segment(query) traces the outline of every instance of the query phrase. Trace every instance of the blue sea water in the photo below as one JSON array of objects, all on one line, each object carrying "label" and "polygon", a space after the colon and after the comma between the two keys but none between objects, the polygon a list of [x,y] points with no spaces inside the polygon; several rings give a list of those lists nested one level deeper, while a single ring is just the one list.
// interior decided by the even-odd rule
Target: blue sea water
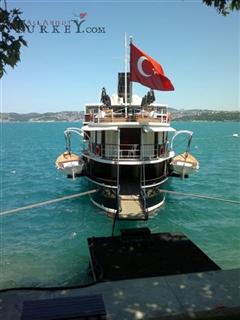
[{"label": "blue sea water", "polygon": [[[87,276],[88,257],[87,238],[93,236],[105,236],[111,234],[112,220],[104,215],[100,210],[91,204],[88,195],[78,199],[64,201],[38,208],[0,217],[0,238],[1,244],[0,269],[0,288],[27,286],[67,286],[82,284],[89,280]],[[1,211],[80,192],[88,190],[86,179],[69,180],[55,170],[55,158],[64,151],[65,145],[63,131],[69,126],[80,125],[67,123],[4,123],[1,127]],[[240,227],[239,206],[234,204],[174,195],[167,195],[166,204],[147,222],[117,222],[116,235],[121,228],[148,226],[153,232],[183,232],[223,269],[240,268]],[[175,178],[169,179],[168,190],[201,194],[240,201],[240,164],[239,160],[240,148],[240,138],[234,138],[232,133],[240,133],[239,123],[227,122],[177,122],[171,124],[177,129],[186,129],[194,131],[191,152],[200,162],[200,171],[188,179],[182,180]]]}]

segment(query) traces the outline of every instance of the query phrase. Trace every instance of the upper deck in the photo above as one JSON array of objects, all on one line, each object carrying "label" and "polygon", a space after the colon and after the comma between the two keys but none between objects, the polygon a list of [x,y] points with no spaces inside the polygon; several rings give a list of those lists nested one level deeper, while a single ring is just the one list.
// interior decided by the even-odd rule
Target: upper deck
[{"label": "upper deck", "polygon": [[86,105],[85,114],[85,122],[103,123],[110,122],[108,123],[119,122],[148,122],[165,123],[169,123],[170,119],[170,115],[167,110],[167,106],[163,105],[156,104],[143,107],[139,105],[130,105],[124,106],[114,105],[110,107],[112,108],[107,108],[101,104],[95,104],[91,105]]}]

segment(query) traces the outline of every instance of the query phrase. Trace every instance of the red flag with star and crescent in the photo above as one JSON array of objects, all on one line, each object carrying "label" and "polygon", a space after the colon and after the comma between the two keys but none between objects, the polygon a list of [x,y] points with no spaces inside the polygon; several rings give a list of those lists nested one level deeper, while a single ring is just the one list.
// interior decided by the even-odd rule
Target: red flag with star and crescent
[{"label": "red flag with star and crescent", "polygon": [[130,44],[130,81],[138,82],[152,89],[164,91],[170,91],[174,90],[174,87],[169,79],[165,76],[164,71],[161,65],[148,55],[142,51],[132,44]]}]

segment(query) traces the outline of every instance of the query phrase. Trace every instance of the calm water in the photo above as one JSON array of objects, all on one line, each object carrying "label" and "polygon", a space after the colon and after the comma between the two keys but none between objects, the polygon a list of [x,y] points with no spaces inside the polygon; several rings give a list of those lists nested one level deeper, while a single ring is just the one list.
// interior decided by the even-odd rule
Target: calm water
[{"label": "calm water", "polygon": [[[87,281],[86,270],[88,263],[88,257],[87,238],[93,236],[111,235],[112,220],[103,215],[100,210],[92,205],[87,196],[78,199],[66,201],[36,209],[0,217],[1,253],[0,288],[19,286],[36,286],[77,285]],[[1,196],[2,210],[18,207],[25,205],[87,190],[87,182],[83,179],[73,181],[67,179],[55,170],[55,158],[64,151],[64,142],[63,133],[64,129],[74,124],[64,123],[17,123],[15,124],[3,124],[1,128],[1,190]],[[159,210],[155,216],[147,222],[122,222],[117,224],[116,235],[122,227],[148,226],[153,232],[170,231],[180,231],[184,233],[192,240],[219,265],[224,269],[240,267],[240,219],[237,205],[220,202],[169,195],[165,206]],[[168,188],[175,191],[187,192],[210,195],[239,201],[240,189],[240,164],[239,160],[240,138],[231,137],[233,133],[240,133],[240,127],[238,123],[213,123],[207,122],[197,123],[172,123],[176,129],[186,129],[194,131],[192,146],[192,153],[200,160],[200,172],[183,181],[176,178],[170,180]]]}]

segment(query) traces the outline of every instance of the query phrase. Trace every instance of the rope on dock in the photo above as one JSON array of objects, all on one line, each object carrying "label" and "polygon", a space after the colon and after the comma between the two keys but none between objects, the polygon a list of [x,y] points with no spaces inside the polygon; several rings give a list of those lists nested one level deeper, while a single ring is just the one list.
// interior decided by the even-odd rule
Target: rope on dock
[{"label": "rope on dock", "polygon": [[159,189],[159,192],[164,193],[179,195],[180,195],[188,197],[202,198],[203,199],[219,201],[230,203],[236,204],[240,204],[240,201],[228,199],[221,198],[215,197],[204,195],[188,193],[174,191],[162,189]]},{"label": "rope on dock", "polygon": [[0,212],[0,216],[4,216],[5,215],[22,211],[47,205],[65,200],[74,199],[83,196],[91,194],[97,192],[97,189],[93,189],[85,192],[75,194],[49,200],[46,201],[33,204],[32,204],[25,206]]}]

